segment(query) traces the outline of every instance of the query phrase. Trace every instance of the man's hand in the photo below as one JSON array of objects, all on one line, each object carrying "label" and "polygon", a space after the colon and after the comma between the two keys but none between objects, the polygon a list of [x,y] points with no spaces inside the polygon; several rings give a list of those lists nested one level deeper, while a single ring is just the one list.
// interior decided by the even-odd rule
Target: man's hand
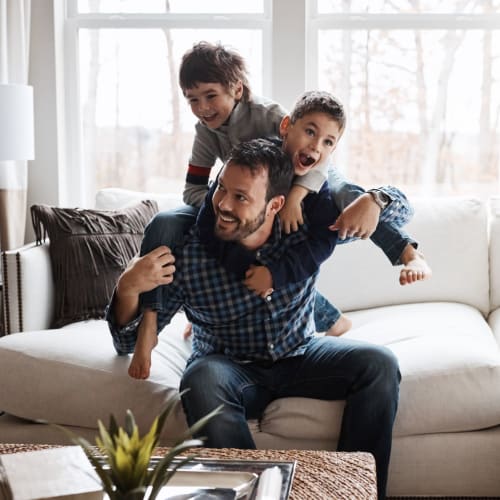
[{"label": "man's hand", "polygon": [[137,257],[131,260],[128,266],[119,278],[117,283],[114,307],[114,313],[115,319],[118,325],[126,325],[136,317],[139,311],[139,295],[144,292],[150,291],[160,285],[166,285],[172,283],[175,270],[174,262],[176,260],[167,246],[162,246],[155,249],[142,257]]},{"label": "man's hand", "polygon": [[117,285],[117,292],[120,297],[133,296],[152,290],[158,286],[170,284],[173,280],[175,269],[174,263],[175,258],[168,247],[164,246],[160,246],[142,257],[137,257],[131,260],[128,266],[119,279]]},{"label": "man's hand", "polygon": [[298,231],[300,225],[304,224],[301,202],[308,193],[307,189],[298,185],[293,185],[286,197],[284,207],[279,211],[279,216],[283,231],[287,234]]},{"label": "man's hand", "polygon": [[375,230],[378,224],[381,210],[369,193],[365,193],[355,200],[344,209],[333,225],[328,228],[333,231],[338,230],[339,239],[343,240],[347,237],[357,237],[363,239],[369,238]]},{"label": "man's hand", "polygon": [[270,295],[273,291],[272,284],[273,286],[272,276],[268,268],[264,266],[251,266],[246,273],[246,277],[244,281],[245,286],[263,298],[265,298]]}]

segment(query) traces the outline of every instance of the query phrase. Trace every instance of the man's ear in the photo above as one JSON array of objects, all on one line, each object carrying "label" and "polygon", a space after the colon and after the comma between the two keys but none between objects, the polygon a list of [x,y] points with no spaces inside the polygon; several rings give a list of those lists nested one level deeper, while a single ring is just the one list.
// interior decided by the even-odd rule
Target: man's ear
[{"label": "man's ear", "polygon": [[280,123],[280,135],[282,138],[287,136],[288,129],[291,123],[289,115],[285,115],[287,116],[284,116]]},{"label": "man's ear", "polygon": [[285,196],[281,195],[278,195],[274,197],[268,202],[268,214],[271,215],[276,215],[281,209],[284,206],[285,202]]}]

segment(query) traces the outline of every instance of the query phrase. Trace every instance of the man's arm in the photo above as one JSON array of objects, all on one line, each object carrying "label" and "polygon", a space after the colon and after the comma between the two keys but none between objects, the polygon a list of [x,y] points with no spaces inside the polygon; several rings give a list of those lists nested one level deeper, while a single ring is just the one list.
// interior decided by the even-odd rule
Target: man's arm
[{"label": "man's arm", "polygon": [[115,320],[117,326],[125,326],[138,316],[139,312],[139,294],[152,290],[158,286],[170,284],[173,280],[173,275],[175,271],[174,263],[175,259],[169,248],[165,246],[161,246],[148,253],[142,257],[133,259],[118,280],[114,296],[111,312]]}]

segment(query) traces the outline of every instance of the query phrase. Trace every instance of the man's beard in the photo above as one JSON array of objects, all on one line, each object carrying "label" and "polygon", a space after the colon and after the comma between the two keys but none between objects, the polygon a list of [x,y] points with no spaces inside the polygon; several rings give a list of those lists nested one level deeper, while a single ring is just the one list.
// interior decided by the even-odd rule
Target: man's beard
[{"label": "man's beard", "polygon": [[246,238],[258,230],[264,223],[266,216],[266,206],[258,215],[256,218],[251,221],[244,223],[239,219],[235,217],[230,213],[217,210],[216,216],[221,215],[235,219],[233,223],[234,227],[231,231],[226,231],[219,228],[216,220],[214,230],[216,236],[225,241],[240,241]]}]

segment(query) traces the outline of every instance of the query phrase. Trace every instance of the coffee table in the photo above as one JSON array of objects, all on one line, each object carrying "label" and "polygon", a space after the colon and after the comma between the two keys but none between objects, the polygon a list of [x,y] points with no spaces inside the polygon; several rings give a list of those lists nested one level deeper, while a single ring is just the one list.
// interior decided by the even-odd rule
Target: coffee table
[{"label": "coffee table", "polygon": [[[360,452],[350,453],[322,451],[288,450],[248,450],[200,448],[196,450],[196,457],[228,459],[291,461],[295,460],[297,464],[289,500],[306,500],[341,499],[377,500],[375,463],[372,454]],[[35,450],[53,447],[54,445],[9,444],[0,444],[0,454]],[[160,455],[165,453],[168,448],[158,448],[154,454]]]}]

